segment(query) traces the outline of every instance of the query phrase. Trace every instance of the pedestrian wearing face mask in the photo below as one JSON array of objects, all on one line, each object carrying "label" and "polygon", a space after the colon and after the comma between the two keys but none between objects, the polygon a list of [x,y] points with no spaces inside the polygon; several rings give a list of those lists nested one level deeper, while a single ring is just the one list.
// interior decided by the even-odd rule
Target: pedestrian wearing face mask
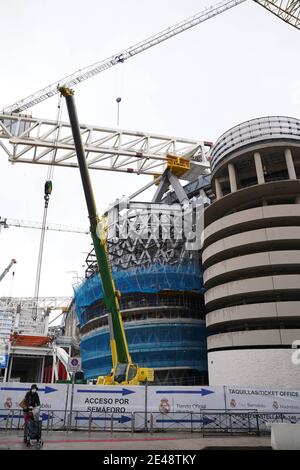
[{"label": "pedestrian wearing face mask", "polygon": [[24,442],[26,437],[27,429],[27,425],[29,418],[29,411],[30,411],[34,408],[40,406],[40,401],[39,396],[37,392],[38,388],[36,384],[32,384],[30,391],[27,392],[23,401],[22,401],[24,416],[25,425],[24,428]]},{"label": "pedestrian wearing face mask", "polygon": [[30,391],[29,391],[26,393],[24,401],[25,401],[25,407],[23,408],[24,412],[26,412],[28,413],[29,408],[32,407],[40,406],[40,401],[39,396],[37,392],[38,389],[36,384],[33,384],[31,387]]}]

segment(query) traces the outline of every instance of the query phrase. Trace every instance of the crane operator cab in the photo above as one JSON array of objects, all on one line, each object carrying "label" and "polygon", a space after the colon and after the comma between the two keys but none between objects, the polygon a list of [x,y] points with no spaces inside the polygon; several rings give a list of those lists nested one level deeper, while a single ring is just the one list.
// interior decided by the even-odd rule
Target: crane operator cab
[{"label": "crane operator cab", "polygon": [[104,376],[99,376],[97,380],[97,385],[138,385],[143,382],[154,382],[154,373],[153,369],[147,368],[139,368],[136,364],[128,363],[118,363],[111,371],[110,375]]},{"label": "crane operator cab", "polygon": [[133,381],[137,374],[137,368],[135,365],[131,364],[127,365],[127,364],[118,363],[120,364],[117,364],[115,372],[114,381],[120,384],[127,382]]}]

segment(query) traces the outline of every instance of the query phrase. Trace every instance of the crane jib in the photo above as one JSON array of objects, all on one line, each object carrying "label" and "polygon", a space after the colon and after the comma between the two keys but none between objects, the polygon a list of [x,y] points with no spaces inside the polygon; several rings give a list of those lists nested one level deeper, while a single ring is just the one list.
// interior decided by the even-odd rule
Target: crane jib
[{"label": "crane jib", "polygon": [[[174,25],[163,30],[128,48],[94,64],[80,69],[73,73],[49,85],[3,109],[5,114],[20,113],[57,94],[61,85],[71,87],[100,73],[118,64],[122,63],[126,60],[163,42],[185,31],[245,2],[247,0],[223,0]],[[257,3],[282,20],[300,30],[300,3],[296,0],[253,0]]]},{"label": "crane jib", "polygon": [[179,34],[226,11],[246,1],[247,0],[224,0],[203,10],[190,17],[147,38],[130,47],[107,58],[91,65],[80,69],[73,73],[20,100],[10,106],[4,108],[4,112],[8,114],[22,112],[55,95],[59,92],[59,88],[63,85],[68,87],[72,87],[79,83],[92,77],[118,64],[122,63],[126,60],[159,44]]}]

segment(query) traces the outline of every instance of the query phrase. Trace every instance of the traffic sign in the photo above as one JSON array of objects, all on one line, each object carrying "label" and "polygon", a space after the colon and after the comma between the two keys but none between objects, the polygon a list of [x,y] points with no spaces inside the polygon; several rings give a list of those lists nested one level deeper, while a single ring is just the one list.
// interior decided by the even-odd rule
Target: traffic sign
[{"label": "traffic sign", "polygon": [[7,368],[8,362],[8,346],[1,338],[0,341],[0,369],[4,369]]},{"label": "traffic sign", "polygon": [[8,357],[7,353],[4,353],[0,352],[0,369],[2,369],[3,367],[3,369],[7,368],[8,362]]},{"label": "traffic sign", "polygon": [[76,372],[81,371],[81,358],[79,357],[70,357],[68,361],[68,371],[71,372]]}]

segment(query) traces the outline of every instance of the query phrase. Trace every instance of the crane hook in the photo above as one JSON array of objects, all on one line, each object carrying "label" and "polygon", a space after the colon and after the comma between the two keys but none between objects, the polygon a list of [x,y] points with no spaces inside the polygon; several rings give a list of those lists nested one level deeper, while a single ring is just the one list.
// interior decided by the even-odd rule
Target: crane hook
[{"label": "crane hook", "polygon": [[45,183],[44,189],[44,193],[45,207],[48,207],[48,203],[50,196],[52,192],[52,182],[51,180],[47,180]]}]

